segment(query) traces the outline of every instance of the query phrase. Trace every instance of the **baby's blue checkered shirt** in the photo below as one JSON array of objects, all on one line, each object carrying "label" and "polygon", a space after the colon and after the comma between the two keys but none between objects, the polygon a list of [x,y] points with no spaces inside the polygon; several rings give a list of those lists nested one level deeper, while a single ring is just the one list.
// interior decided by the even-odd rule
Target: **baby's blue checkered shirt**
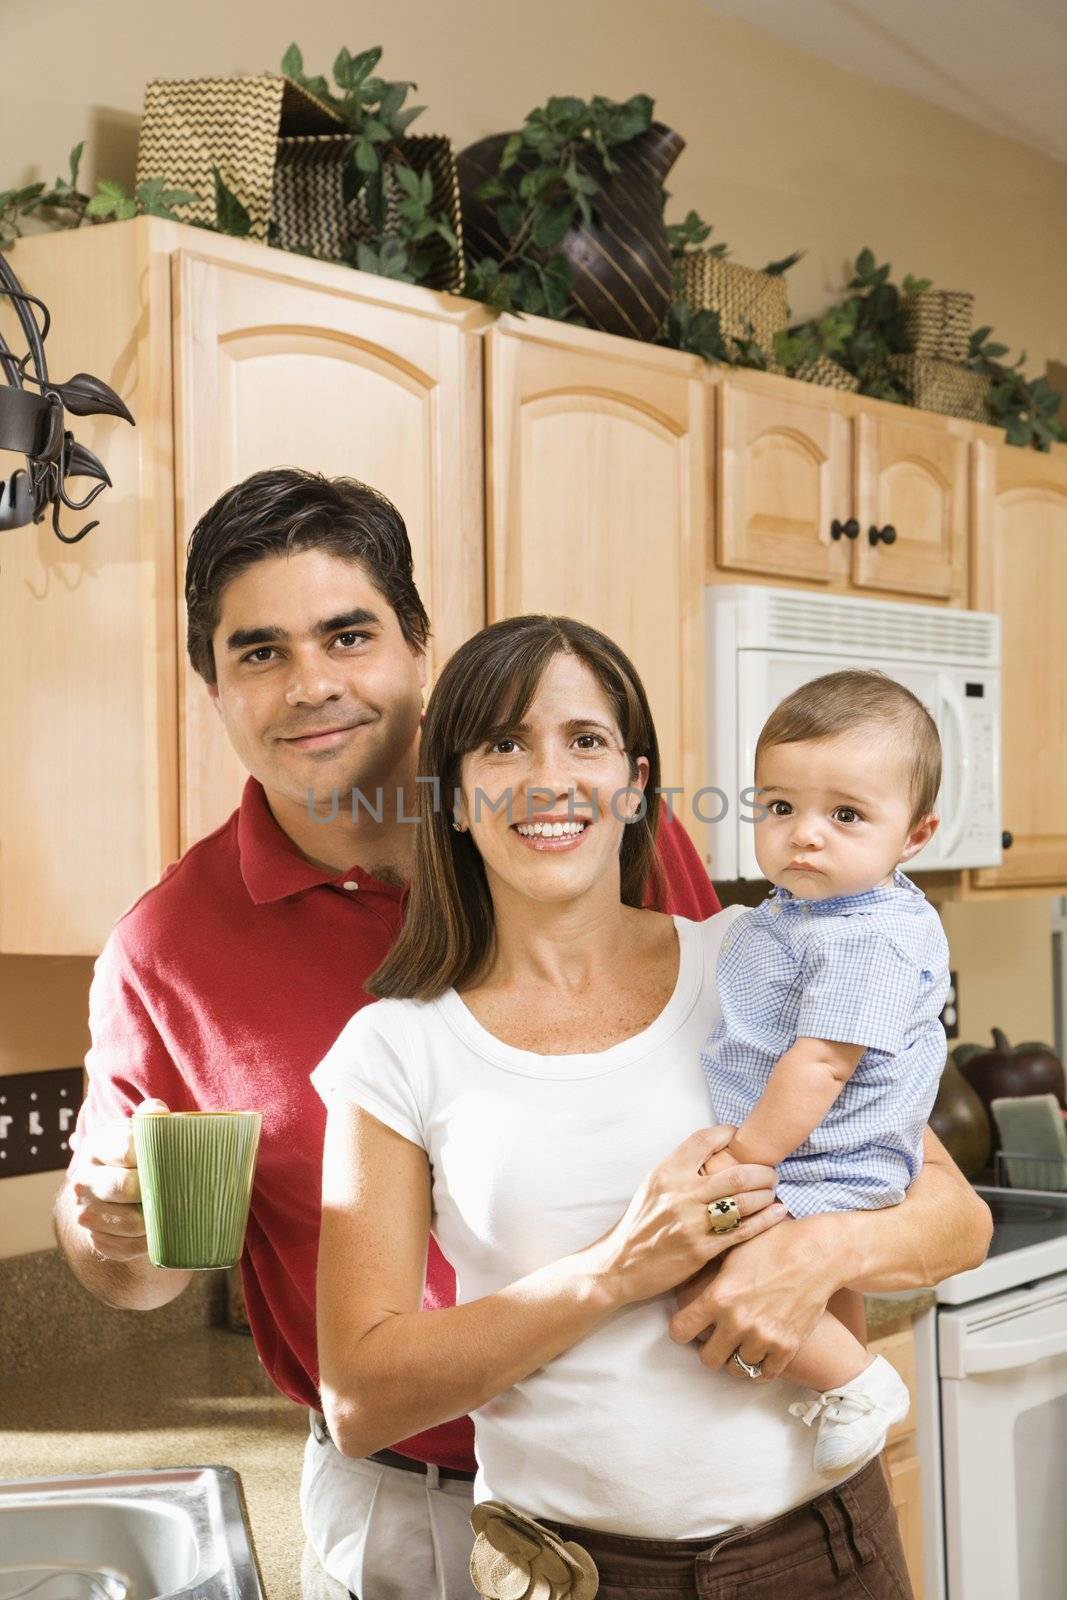
[{"label": "baby's blue checkered shirt", "polygon": [[702,1060],[718,1122],[740,1125],[758,1101],[779,1058],[802,1036],[865,1045],[865,1053],[820,1125],[779,1165],[777,1195],[794,1217],[836,1210],[875,1209],[900,1202],[921,1166],[923,1134],[946,1059],[946,1040],[939,1018],[948,990],[948,947],[939,919],[920,889],[898,868],[891,885],[845,896],[809,902],[779,887],[758,907],[738,916],[723,941],[716,968],[723,1018],[704,1046]]}]

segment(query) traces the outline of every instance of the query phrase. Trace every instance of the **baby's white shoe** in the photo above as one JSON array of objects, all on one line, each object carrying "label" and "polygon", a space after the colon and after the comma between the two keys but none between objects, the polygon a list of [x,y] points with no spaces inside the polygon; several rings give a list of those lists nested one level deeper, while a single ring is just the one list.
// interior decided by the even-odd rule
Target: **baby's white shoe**
[{"label": "baby's white shoe", "polygon": [[878,1452],[890,1427],[907,1415],[911,1401],[906,1385],[884,1357],[879,1356],[855,1378],[835,1389],[789,1405],[789,1411],[810,1426],[818,1419],[819,1425],[815,1449],[815,1468],[821,1475],[837,1477],[849,1467],[867,1459]]}]

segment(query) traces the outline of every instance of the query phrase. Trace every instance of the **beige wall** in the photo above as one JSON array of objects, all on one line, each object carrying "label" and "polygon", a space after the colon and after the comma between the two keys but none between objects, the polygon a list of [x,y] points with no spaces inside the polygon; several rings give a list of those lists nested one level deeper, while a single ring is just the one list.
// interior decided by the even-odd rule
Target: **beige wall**
[{"label": "beige wall", "polygon": [[[1067,167],[894,90],[880,88],[713,13],[699,0],[612,0],[473,3],[399,0],[366,21],[338,0],[229,0],[141,0],[0,0],[0,52],[6,68],[0,107],[0,187],[64,171],[68,149],[81,138],[90,141],[83,175],[133,178],[139,108],[146,79],[275,69],[290,39],[298,38],[310,70],[326,69],[339,46],[385,45],[384,72],[416,80],[428,112],[418,127],[448,133],[457,146],[514,124],[549,93],[653,94],[659,116],[683,133],[689,145],[671,177],[671,216],[696,206],[742,261],[757,264],[801,246],[809,253],[789,277],[795,314],[818,311],[841,281],[849,260],[864,243],[902,272],[924,273],[943,286],[973,289],[978,319],[994,324],[1005,342],[1027,348],[1035,371],[1047,358],[1067,362],[1067,297],[1062,294],[1067,245]],[[1021,1036],[1051,1033],[1047,901],[947,908],[946,920],[961,973],[964,1034],[980,1039],[994,1021]],[[0,1072],[76,1062],[85,1050],[84,1008],[92,963],[0,958]],[[55,1180],[48,1175],[0,1183],[0,1255],[41,1247],[51,1241],[46,1211]]]},{"label": "beige wall", "polygon": [[[5,75],[0,133],[0,186],[38,176],[50,180],[77,139],[89,139],[89,175],[132,177],[138,114],[147,78],[276,70],[286,45],[296,36],[311,71],[327,70],[339,46],[384,45],[386,74],[416,80],[428,112],[415,129],[448,133],[457,146],[510,126],[551,93],[653,94],[659,114],[689,141],[670,181],[672,215],[696,206],[743,262],[757,265],[802,246],[809,254],[790,276],[794,312],[820,310],[858,249],[867,243],[898,271],[928,275],[942,286],[974,290],[978,320],[993,324],[1013,350],[1024,346],[1035,372],[1050,358],[1067,361],[1067,166],[895,90],[882,88],[715,13],[701,0],[542,0],[536,7],[513,0],[454,0],[448,5],[402,0],[373,12],[331,0],[184,0],[2,0],[0,29]],[[45,62],[40,76],[27,67],[37,52]]]},{"label": "beige wall", "polygon": [[1051,968],[1051,901],[1040,897],[981,903],[947,904],[940,909],[954,968],[959,974],[960,1027],[959,1042],[991,1043],[991,1028],[1000,1027],[1014,1044],[1033,1039],[1054,1044]]}]

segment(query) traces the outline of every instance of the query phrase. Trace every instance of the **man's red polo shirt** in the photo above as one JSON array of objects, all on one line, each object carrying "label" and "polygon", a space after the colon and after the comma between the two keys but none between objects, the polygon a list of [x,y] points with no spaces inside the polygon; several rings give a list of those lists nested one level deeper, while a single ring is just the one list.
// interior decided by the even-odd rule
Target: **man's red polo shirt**
[{"label": "man's red polo shirt", "polygon": [[[264,1112],[260,1152],[242,1266],[248,1315],[259,1356],[276,1386],[301,1406],[319,1408],[315,1338],[315,1284],[325,1110],[308,1077],[355,1010],[370,1001],[363,984],[384,958],[400,926],[402,892],[357,868],[335,876],[306,861],[273,818],[260,783],[248,779],[239,808],[221,828],[192,847],[119,921],[96,965],[90,998],[89,1089],[78,1120],[78,1135],[105,1120],[129,1115],[145,1097],[160,1097],[172,1109],[254,1109]],[[678,822],[666,820],[658,843],[668,909],[700,921],[718,909],[718,901],[694,849]],[[473,1467],[472,1425],[463,1417],[399,1443],[401,1452],[442,1466]],[[427,1258],[426,1306],[454,1304],[455,1276],[432,1240]]]}]

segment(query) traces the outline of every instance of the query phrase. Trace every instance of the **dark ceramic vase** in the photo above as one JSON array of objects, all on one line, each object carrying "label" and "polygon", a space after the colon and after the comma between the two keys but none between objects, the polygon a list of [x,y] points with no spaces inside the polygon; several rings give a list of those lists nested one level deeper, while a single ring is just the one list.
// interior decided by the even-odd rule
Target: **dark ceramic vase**
[{"label": "dark ceramic vase", "polygon": [[[602,186],[592,200],[595,223],[571,228],[559,249],[569,263],[572,277],[571,298],[585,322],[598,330],[648,341],[657,338],[672,298],[673,271],[663,218],[663,182],[684,146],[684,140],[672,129],[655,121],[644,133],[611,150],[620,170],[605,176],[594,153],[579,157],[579,163],[591,167]],[[493,205],[476,198],[478,185],[497,174],[501,154],[510,134],[489,136],[462,151],[457,158],[464,240],[469,259],[502,258],[507,243],[497,225]],[[525,151],[515,163],[520,171],[534,164],[536,156]]]},{"label": "dark ceramic vase", "polygon": [[949,1055],[928,1123],[966,1177],[973,1182],[982,1174],[990,1158],[991,1140],[990,1123],[982,1101],[963,1075],[955,1060]]}]

